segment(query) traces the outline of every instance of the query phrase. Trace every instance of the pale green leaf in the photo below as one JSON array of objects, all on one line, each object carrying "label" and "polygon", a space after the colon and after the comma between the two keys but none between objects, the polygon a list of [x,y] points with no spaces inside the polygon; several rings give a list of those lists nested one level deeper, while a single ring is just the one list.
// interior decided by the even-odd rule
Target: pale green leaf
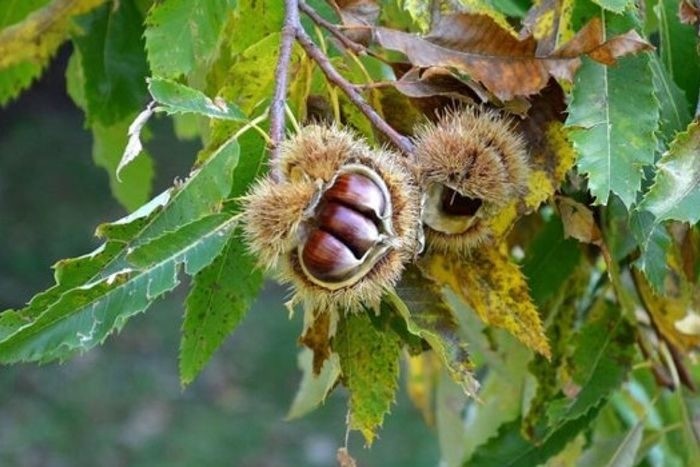
[{"label": "pale green leaf", "polygon": [[259,293],[263,280],[262,272],[256,267],[255,259],[248,254],[240,235],[233,235],[218,258],[195,276],[192,287],[186,301],[186,310],[182,330],[179,365],[181,382],[183,386],[192,382],[227,336],[238,326]]},{"label": "pale green leaf", "polygon": [[315,375],[313,369],[313,351],[307,348],[303,348],[299,353],[298,358],[298,365],[302,373],[302,378],[299,387],[286,418],[288,420],[299,418],[309,413],[323,403],[328,395],[335,385],[340,375],[340,365],[338,357],[335,353],[331,354],[329,358],[325,360],[319,374]]},{"label": "pale green leaf", "polygon": [[94,11],[79,18],[80,31],[73,38],[81,63],[82,72],[84,79],[84,94],[88,123],[98,123],[109,126],[122,120],[141,109],[145,103],[147,94],[145,78],[147,73],[147,67],[142,36],[143,32],[141,15],[134,4],[134,0],[121,0],[117,3],[110,3],[103,5]]},{"label": "pale green leaf", "polygon": [[607,10],[612,11],[616,13],[622,13],[631,2],[631,0],[592,0],[603,8]]},{"label": "pale green leaf", "polygon": [[[114,325],[123,323],[123,319],[118,323],[114,322],[117,316],[130,316],[143,310],[150,302],[141,295],[129,295],[129,291],[119,287],[124,281],[129,281],[145,294],[149,278],[135,273],[131,264],[125,258],[127,251],[147,243],[207,215],[220,211],[223,199],[230,193],[233,169],[238,161],[238,144],[234,141],[228,141],[199,168],[193,172],[189,179],[178,187],[165,192],[127,217],[110,224],[104,224],[98,228],[98,234],[107,238],[107,242],[91,254],[59,262],[56,266],[56,285],[34,297],[26,308],[14,312],[29,323],[24,327],[31,327],[45,316],[61,318],[94,301],[105,306],[103,310],[112,320]],[[20,349],[6,356],[10,362],[27,358],[38,359],[62,358],[65,354],[57,347],[62,345],[61,341],[48,339],[43,342],[42,333],[31,340],[37,347]],[[76,335],[70,327],[80,325],[80,331],[84,337],[91,335],[86,328],[85,315],[79,315],[67,324],[51,330],[54,336],[64,336],[69,332],[74,337],[67,345],[77,350]],[[104,335],[112,328],[107,324],[101,330]],[[22,330],[14,329],[14,320],[10,324],[10,332]],[[115,299],[124,300],[121,304],[113,304]],[[99,300],[110,296],[108,303]],[[96,345],[92,338],[85,342]]]},{"label": "pale green leaf", "polygon": [[597,441],[589,448],[579,460],[578,466],[583,467],[592,465],[610,467],[634,467],[636,464],[635,459],[642,442],[644,434],[644,424],[641,420],[633,426],[626,435],[613,438],[609,438]]},{"label": "pale green leaf", "polygon": [[117,168],[122,157],[122,153],[127,143],[127,131],[133,116],[129,116],[122,121],[107,127],[95,122],[92,128],[93,138],[93,157],[97,165],[105,169],[109,177],[110,187],[117,200],[129,211],[136,209],[147,201],[150,193],[154,176],[154,170],[152,158],[149,154],[145,153],[122,171],[117,179]]},{"label": "pale green leaf", "polygon": [[[566,123],[570,129],[570,138],[578,154],[578,168],[587,176],[589,189],[595,198],[597,204],[607,204],[610,192],[617,194],[627,207],[634,203],[641,184],[644,166],[653,163],[657,143],[655,135],[658,126],[659,114],[658,103],[654,95],[654,86],[649,54],[645,53],[636,56],[623,58],[614,66],[607,66],[585,59],[576,76],[572,97],[568,109],[569,115]],[[627,18],[604,13],[603,17],[610,17],[606,23],[606,32],[611,36],[613,32],[629,30],[635,24]]]},{"label": "pale green leaf", "polygon": [[348,315],[340,321],[332,346],[334,350],[339,356],[343,382],[350,392],[350,405],[349,428],[361,431],[368,445],[372,443],[379,428],[394,401],[398,380],[401,343],[397,335],[391,332],[381,332],[374,327],[369,317],[364,313]]},{"label": "pale green leaf", "polygon": [[160,295],[175,288],[179,282],[177,274],[181,264],[187,274],[194,275],[213,260],[220,253],[237,222],[237,218],[226,215],[213,215],[187,225],[174,232],[168,233],[134,250],[129,256],[132,265],[104,278],[73,289],[64,294],[32,322],[23,326],[0,342],[0,361],[7,363],[26,361],[36,361],[45,362],[57,359],[63,360],[78,352],[85,351],[103,342],[105,338],[115,330],[120,330],[130,317],[145,310]]},{"label": "pale green leaf", "polygon": [[225,24],[236,3],[236,0],[171,0],[154,5],[146,19],[147,26],[145,34],[148,59],[153,75],[174,78],[188,74],[198,67],[205,66],[215,57]]},{"label": "pale green leaf", "polygon": [[646,209],[655,215],[658,222],[671,219],[694,224],[700,220],[700,166],[698,154],[700,153],[700,123],[695,122],[690,124],[685,132],[679,134],[672,143],[668,151],[656,164],[656,175],[654,183],[645,196],[640,206],[641,209]]},{"label": "pale green leaf", "polygon": [[156,109],[171,114],[193,113],[213,118],[229,120],[245,120],[246,116],[238,107],[219,98],[211,99],[200,91],[167,79],[153,78],[149,80],[148,89],[154,99],[160,104]]}]

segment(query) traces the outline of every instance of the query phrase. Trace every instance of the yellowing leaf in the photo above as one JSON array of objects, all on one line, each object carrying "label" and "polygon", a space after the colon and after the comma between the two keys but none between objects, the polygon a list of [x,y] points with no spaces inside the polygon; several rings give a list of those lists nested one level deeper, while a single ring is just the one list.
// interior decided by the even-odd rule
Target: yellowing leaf
[{"label": "yellowing leaf", "polygon": [[700,333],[697,325],[698,316],[693,310],[692,298],[687,287],[681,287],[677,294],[667,295],[662,297],[655,294],[643,273],[636,269],[632,269],[633,275],[637,289],[645,306],[660,334],[677,349],[687,352],[700,346]]},{"label": "yellowing leaf", "polygon": [[51,56],[68,35],[72,17],[89,11],[102,4],[106,0],[57,0],[31,14],[22,21],[3,30],[0,34],[0,70],[25,61],[30,61],[42,64]]},{"label": "yellowing leaf", "polygon": [[526,280],[516,265],[512,263],[505,253],[493,248],[475,250],[468,260],[437,254],[427,258],[424,268],[428,275],[438,282],[446,284],[467,304],[473,309],[486,324],[506,329],[525,345],[550,359],[550,348],[537,310],[530,297]]},{"label": "yellowing leaf", "polygon": [[433,404],[436,378],[440,365],[435,354],[429,351],[414,356],[408,354],[407,361],[407,366],[408,374],[406,378],[407,391],[409,398],[414,405],[421,413],[426,423],[432,426],[435,420],[435,416]]},{"label": "yellowing leaf", "polygon": [[527,139],[530,149],[530,165],[531,169],[526,192],[522,198],[515,200],[505,207],[495,216],[489,220],[490,228],[496,238],[502,238],[510,229],[517,218],[522,215],[533,211],[554,194],[564,180],[569,170],[573,167],[575,160],[575,153],[565,134],[562,122],[558,120],[564,107],[562,91],[556,84],[545,89],[541,95],[534,99],[527,118],[519,122],[519,129]]},{"label": "yellowing leaf", "polygon": [[398,380],[401,343],[397,335],[389,331],[381,332],[374,327],[369,317],[365,314],[353,314],[347,316],[339,322],[337,332],[333,342],[333,350],[339,354],[342,380],[350,393],[350,403],[349,428],[362,433],[368,445],[372,444],[377,430],[382,424],[385,415],[394,401]]}]

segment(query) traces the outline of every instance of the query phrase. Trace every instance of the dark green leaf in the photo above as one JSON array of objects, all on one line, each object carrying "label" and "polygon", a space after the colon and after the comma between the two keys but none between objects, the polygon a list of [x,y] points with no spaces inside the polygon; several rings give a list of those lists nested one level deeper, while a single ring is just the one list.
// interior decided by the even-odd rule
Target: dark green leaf
[{"label": "dark green leaf", "polygon": [[538,445],[534,445],[524,438],[521,432],[521,423],[519,419],[504,425],[500,428],[498,435],[479,448],[475,453],[464,465],[471,467],[530,467],[543,464],[550,458],[559,452],[582,431],[588,428],[597,415],[600,408],[600,405],[590,410],[580,418],[568,421],[559,427]]},{"label": "dark green leaf", "polygon": [[144,50],[142,18],[133,0],[121,0],[117,3],[107,3],[77,20],[80,27],[80,33],[73,37],[81,62],[85,86],[84,91],[88,120],[91,124],[98,123],[109,126],[124,119],[139,110],[145,103],[147,94],[146,87],[147,64]]},{"label": "dark green leaf", "polygon": [[523,274],[527,277],[531,296],[540,309],[550,297],[555,294],[573,271],[580,260],[581,254],[577,241],[572,238],[564,238],[564,230],[560,217],[552,217],[544,226],[537,236],[528,246],[522,268]]},{"label": "dark green leaf", "polygon": [[654,8],[658,21],[660,45],[659,50],[661,60],[673,81],[684,91],[686,98],[685,105],[687,110],[691,110],[693,105],[697,101],[700,88],[700,54],[698,50],[697,33],[691,25],[681,24],[679,16],[679,0],[658,0]]},{"label": "dark green leaf", "polygon": [[669,271],[667,264],[667,254],[672,245],[672,240],[668,233],[663,225],[657,223],[654,217],[650,212],[641,210],[642,211],[634,211],[630,217],[630,229],[639,246],[640,254],[634,264],[638,269],[644,273],[655,291],[660,292],[664,290],[664,283]]},{"label": "dark green leaf", "polygon": [[[577,73],[571,101],[568,108],[569,114],[566,124],[570,127],[570,138],[579,156],[578,167],[588,178],[588,186],[598,204],[607,204],[610,192],[617,194],[628,207],[634,202],[642,180],[642,166],[653,163],[657,144],[655,134],[658,126],[659,114],[658,103],[654,95],[653,76],[648,52],[637,56],[623,58],[614,66],[606,66],[586,59]],[[603,14],[608,35],[628,30],[634,26],[634,22],[628,18],[609,14]]]},{"label": "dark green leaf", "polygon": [[233,331],[243,318],[259,293],[263,279],[262,273],[256,266],[254,258],[248,255],[240,235],[234,235],[215,261],[196,275],[186,302],[186,311],[182,329],[182,336],[180,348],[180,375],[182,384],[186,385],[192,382],[227,336]]}]

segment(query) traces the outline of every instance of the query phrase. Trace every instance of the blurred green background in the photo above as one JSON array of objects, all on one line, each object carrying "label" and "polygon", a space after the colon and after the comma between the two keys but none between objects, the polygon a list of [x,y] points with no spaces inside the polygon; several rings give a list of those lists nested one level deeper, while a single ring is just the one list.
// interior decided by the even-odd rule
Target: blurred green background
[{"label": "blurred green background", "polygon": [[[301,314],[289,321],[283,305],[285,290],[270,282],[245,320],[215,356],[198,380],[183,392],[178,382],[177,365],[180,326],[183,312],[184,288],[157,302],[149,311],[130,320],[121,334],[110,337],[105,345],[62,365],[0,367],[0,466],[335,466],[335,450],[344,443],[346,394],[337,390],[322,408],[301,420],[283,420],[294,395],[300,375],[296,367]],[[43,79],[16,101],[0,112],[0,310],[22,306],[31,296],[53,284],[50,265],[59,259],[87,253],[100,244],[92,235],[97,224],[119,218],[125,213],[110,195],[107,174],[92,163],[90,133],[83,128],[83,116],[65,94],[64,71],[69,50],[62,50]],[[361,466],[428,466],[440,463],[435,432],[427,426],[406,398],[403,382],[395,405],[372,449],[364,449],[361,438],[353,433],[349,449]],[[176,176],[186,176],[199,145],[175,139],[170,121],[162,117],[153,124],[153,139],[147,144],[156,161],[158,178],[154,194],[168,187]]]}]

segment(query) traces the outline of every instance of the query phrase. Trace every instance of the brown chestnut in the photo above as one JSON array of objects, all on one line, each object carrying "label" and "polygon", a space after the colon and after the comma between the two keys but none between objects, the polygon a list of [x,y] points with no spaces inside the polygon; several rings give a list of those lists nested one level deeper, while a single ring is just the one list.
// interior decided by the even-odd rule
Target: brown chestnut
[{"label": "brown chestnut", "polygon": [[358,266],[360,262],[349,248],[340,240],[331,234],[319,229],[312,231],[302,251],[301,258],[307,273],[319,280],[332,282],[342,280]]},{"label": "brown chestnut", "polygon": [[363,213],[372,214],[381,217],[387,204],[386,191],[381,189],[373,180],[362,174],[352,172],[339,175],[336,179],[334,184],[326,191],[325,196],[326,200],[336,201],[351,207]]},{"label": "brown chestnut", "polygon": [[310,280],[332,290],[352,284],[363,277],[371,269],[387,250],[388,246],[384,240],[392,230],[387,214],[391,212],[388,190],[380,177],[366,166],[348,165],[341,169],[338,175],[322,193],[313,216],[309,219],[306,237],[299,246],[301,267]]}]

